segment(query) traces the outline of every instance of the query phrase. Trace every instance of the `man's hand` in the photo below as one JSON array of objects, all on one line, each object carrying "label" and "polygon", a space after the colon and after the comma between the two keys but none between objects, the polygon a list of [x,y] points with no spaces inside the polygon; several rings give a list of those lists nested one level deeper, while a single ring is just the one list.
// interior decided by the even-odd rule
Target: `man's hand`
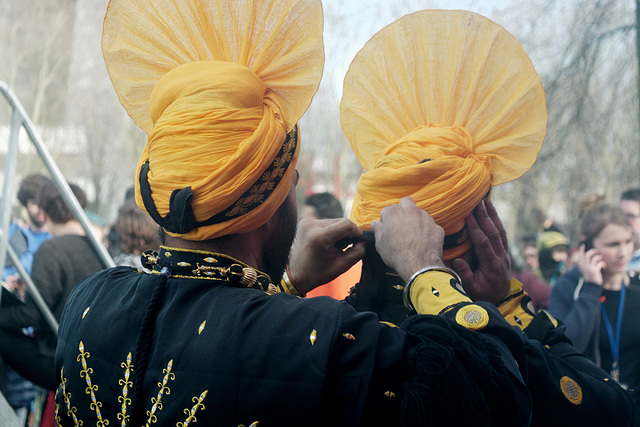
[{"label": "man's hand", "polygon": [[478,265],[476,269],[472,271],[467,261],[457,258],[452,261],[452,267],[460,276],[463,286],[469,297],[476,301],[487,301],[495,304],[504,298],[509,290],[511,274],[506,232],[491,201],[487,200],[481,202],[466,219],[466,224]]},{"label": "man's hand", "polygon": [[362,235],[362,231],[354,224],[349,219],[341,219],[324,219],[320,220],[304,219],[300,221],[292,248],[289,263],[289,271],[291,280],[295,282],[301,292],[305,293],[319,286],[329,282],[348,270],[357,262],[363,258],[365,254],[366,243],[362,242],[356,243],[342,251],[334,246],[338,240],[348,237],[356,237]]},{"label": "man's hand", "polygon": [[408,281],[414,273],[424,267],[433,266],[443,266],[442,259],[444,231],[427,212],[417,207],[412,198],[404,197],[397,205],[387,206],[380,212],[380,220],[373,221],[371,225],[376,237],[376,249],[387,266],[395,270],[403,280]]},{"label": "man's hand", "polygon": [[26,284],[23,282],[18,274],[14,274],[16,275],[11,275],[6,277],[5,282],[8,288],[12,291],[22,299],[24,299],[26,295]]}]

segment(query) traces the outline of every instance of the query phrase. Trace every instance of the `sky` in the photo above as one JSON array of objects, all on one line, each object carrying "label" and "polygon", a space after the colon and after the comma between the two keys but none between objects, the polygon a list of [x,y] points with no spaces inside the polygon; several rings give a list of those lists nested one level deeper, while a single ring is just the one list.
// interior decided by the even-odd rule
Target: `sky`
[{"label": "sky", "polygon": [[325,17],[325,29],[324,33],[325,49],[325,74],[321,85],[333,85],[340,97],[342,81],[350,63],[356,54],[373,35],[387,25],[406,14],[426,9],[462,9],[479,13],[499,23],[500,11],[516,0],[370,0],[366,1],[358,0],[322,0]]}]

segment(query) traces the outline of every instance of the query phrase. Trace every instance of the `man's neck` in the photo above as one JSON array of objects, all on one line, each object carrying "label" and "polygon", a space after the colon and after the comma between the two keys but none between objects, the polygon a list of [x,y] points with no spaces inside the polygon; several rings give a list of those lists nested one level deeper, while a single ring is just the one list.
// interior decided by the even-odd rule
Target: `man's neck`
[{"label": "man's neck", "polygon": [[224,254],[243,262],[248,265],[263,272],[264,270],[263,260],[260,252],[261,246],[258,245],[258,239],[253,238],[250,232],[246,234],[239,234],[226,239],[214,239],[202,241],[192,241],[166,235],[165,246],[186,249],[197,250]]},{"label": "man's neck", "polygon": [[56,237],[66,235],[78,235],[83,236],[86,234],[81,224],[77,220],[73,219],[64,223],[56,223],[50,222],[48,226],[48,230],[53,237]]},{"label": "man's neck", "polygon": [[30,231],[34,234],[41,234],[49,231],[45,225],[38,226],[33,223],[30,223],[29,226]]}]

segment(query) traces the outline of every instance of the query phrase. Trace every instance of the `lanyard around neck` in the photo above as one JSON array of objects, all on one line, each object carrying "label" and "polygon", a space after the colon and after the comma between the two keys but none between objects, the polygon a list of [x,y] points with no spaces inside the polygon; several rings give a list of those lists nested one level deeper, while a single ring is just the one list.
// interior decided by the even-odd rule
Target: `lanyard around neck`
[{"label": "lanyard around neck", "polygon": [[620,338],[623,308],[626,287],[623,279],[621,290],[616,322],[616,330],[614,335],[612,326],[603,303],[600,304],[600,307],[608,336],[613,360],[613,368],[616,369],[618,368],[620,344]]}]

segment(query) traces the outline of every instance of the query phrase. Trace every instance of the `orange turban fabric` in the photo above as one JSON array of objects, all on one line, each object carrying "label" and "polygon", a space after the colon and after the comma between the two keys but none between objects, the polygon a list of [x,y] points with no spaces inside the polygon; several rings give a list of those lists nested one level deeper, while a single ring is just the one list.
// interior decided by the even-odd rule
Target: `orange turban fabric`
[{"label": "orange turban fabric", "polygon": [[547,115],[544,91],[539,77],[520,43],[500,26],[481,16],[467,11],[427,10],[402,17],[376,34],[355,57],[345,78],[341,110],[342,127],[358,159],[366,171],[359,180],[350,218],[361,228],[369,229],[372,221],[378,218],[383,207],[396,203],[404,196],[411,196],[419,207],[429,212],[446,233],[444,259],[458,257],[472,246],[465,235],[464,220],[495,185],[517,178],[526,172],[536,160],[546,132]]},{"label": "orange turban fabric", "polygon": [[139,160],[136,184],[136,203],[144,209],[171,235],[190,240],[204,240],[254,230],[266,222],[287,197],[299,151],[297,123],[308,107],[321,79],[324,60],[322,36],[323,16],[320,0],[111,0],[104,20],[102,44],[104,57],[112,82],[121,102],[131,117],[148,135],[147,143]]}]

